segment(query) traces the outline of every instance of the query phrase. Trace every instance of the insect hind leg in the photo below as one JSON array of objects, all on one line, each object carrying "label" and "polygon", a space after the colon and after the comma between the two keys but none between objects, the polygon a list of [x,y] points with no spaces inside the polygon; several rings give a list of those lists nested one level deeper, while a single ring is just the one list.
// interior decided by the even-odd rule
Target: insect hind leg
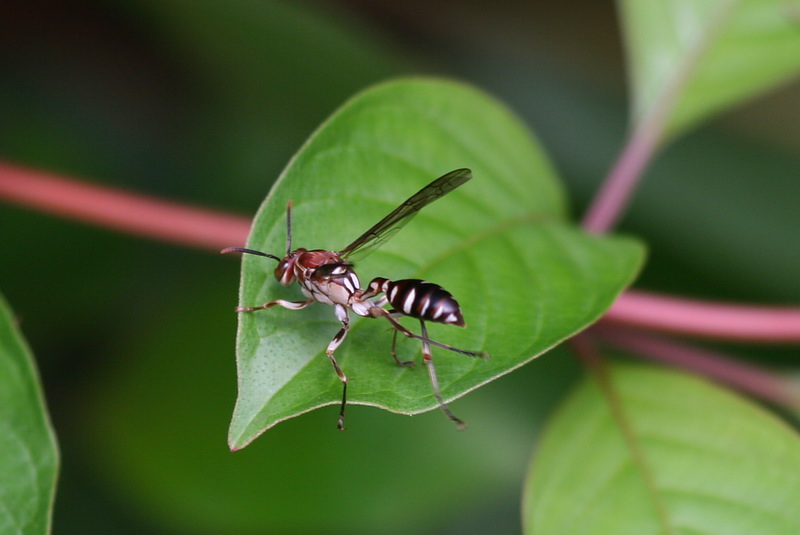
[{"label": "insect hind leg", "polygon": [[422,343],[423,361],[428,370],[431,383],[434,395],[439,405],[439,407],[448,418],[456,424],[459,429],[465,429],[466,425],[462,420],[455,416],[444,401],[441,394],[435,367],[433,363],[426,327],[424,321],[420,319],[422,338]]},{"label": "insect hind leg", "polygon": [[397,356],[396,349],[396,345],[398,330],[396,329],[392,329],[393,333],[392,343],[391,350],[391,354],[394,360],[398,366],[405,367],[413,367],[417,364],[413,361],[400,361]]},{"label": "insect hind leg", "polygon": [[486,359],[489,358],[489,354],[485,352],[479,352],[466,350],[435,341],[427,337],[427,334],[421,336],[416,334],[405,327],[396,319],[390,311],[376,307],[371,308],[371,317],[385,317],[391,323],[395,330],[407,337],[417,339],[443,349],[473,357]]}]

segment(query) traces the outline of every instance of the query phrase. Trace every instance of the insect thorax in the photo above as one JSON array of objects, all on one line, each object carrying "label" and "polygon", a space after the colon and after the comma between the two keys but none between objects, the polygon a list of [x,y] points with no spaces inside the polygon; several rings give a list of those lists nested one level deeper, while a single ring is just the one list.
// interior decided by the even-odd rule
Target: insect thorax
[{"label": "insect thorax", "polygon": [[319,250],[303,251],[297,258],[294,267],[296,276],[304,294],[308,297],[324,304],[350,306],[353,296],[360,287],[360,282],[357,275],[350,264],[346,263],[338,254],[332,251]]}]

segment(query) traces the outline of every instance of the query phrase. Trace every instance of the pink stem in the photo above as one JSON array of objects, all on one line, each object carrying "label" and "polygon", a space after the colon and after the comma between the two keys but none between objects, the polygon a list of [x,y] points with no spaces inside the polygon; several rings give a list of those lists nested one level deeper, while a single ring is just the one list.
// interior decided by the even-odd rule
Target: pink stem
[{"label": "pink stem", "polygon": [[601,321],[633,327],[715,339],[778,343],[800,343],[800,307],[768,307],[726,304],[680,298],[639,291],[629,291],[618,298]]},{"label": "pink stem", "polygon": [[582,226],[591,233],[604,233],[613,227],[621,216],[631,197],[634,189],[638,183],[657,146],[659,130],[649,122],[644,122],[634,133],[607,178],[603,183],[583,219]]},{"label": "pink stem", "polygon": [[[217,250],[227,246],[245,244],[251,223],[245,218],[171,203],[131,193],[74,181],[42,172],[0,163],[0,197],[50,213],[58,214],[87,222],[181,245],[188,245]],[[712,338],[779,343],[800,343],[800,308],[761,307],[744,305],[731,305],[678,298],[643,292],[629,291],[619,297],[602,321],[606,323]]]},{"label": "pink stem", "polygon": [[665,339],[660,337],[638,333],[622,328],[597,326],[591,329],[592,333],[623,349],[629,350],[638,356],[645,357],[689,369],[762,398],[788,406],[800,408],[800,391],[790,379],[741,362],[722,354]]},{"label": "pink stem", "polygon": [[145,196],[80,182],[40,171],[0,163],[0,197],[50,213],[57,214],[101,226],[113,228],[142,236],[175,243],[209,249],[218,249],[225,245],[243,244],[249,234],[250,222],[244,218],[171,203]]}]

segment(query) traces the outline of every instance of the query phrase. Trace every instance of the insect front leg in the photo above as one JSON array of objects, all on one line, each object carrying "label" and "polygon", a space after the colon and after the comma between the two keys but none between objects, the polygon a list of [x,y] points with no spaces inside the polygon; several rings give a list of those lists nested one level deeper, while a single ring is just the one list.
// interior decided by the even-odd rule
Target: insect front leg
[{"label": "insect front leg", "polygon": [[338,430],[345,430],[344,422],[346,403],[346,396],[348,379],[338,364],[334,356],[334,352],[344,340],[349,329],[349,317],[347,309],[343,305],[337,304],[334,309],[337,319],[342,323],[342,327],[329,344],[327,348],[326,353],[332,364],[336,373],[343,385],[342,397],[337,425]]},{"label": "insect front leg", "polygon": [[252,312],[258,310],[267,309],[277,305],[287,309],[294,310],[299,310],[304,308],[315,302],[315,300],[311,299],[303,301],[295,302],[280,299],[272,301],[260,305],[251,307],[238,307],[234,310],[238,312]]},{"label": "insect front leg", "polygon": [[436,373],[432,358],[427,331],[424,321],[420,319],[422,342],[423,361],[428,370],[431,383],[434,395],[438,403],[440,408],[448,418],[456,424],[459,429],[466,429],[466,424],[452,413],[447,405],[442,398]]}]

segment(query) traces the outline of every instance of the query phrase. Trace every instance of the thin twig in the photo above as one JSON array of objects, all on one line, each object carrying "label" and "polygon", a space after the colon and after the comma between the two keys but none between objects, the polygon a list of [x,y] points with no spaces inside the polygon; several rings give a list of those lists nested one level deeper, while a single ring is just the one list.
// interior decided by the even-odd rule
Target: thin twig
[{"label": "thin twig", "polygon": [[700,348],[649,334],[638,333],[624,328],[604,326],[596,326],[591,329],[592,334],[622,349],[630,351],[640,357],[649,358],[693,371],[705,376],[735,387],[758,397],[790,407],[800,408],[800,390],[795,382],[786,376],[750,365],[718,352]]},{"label": "thin twig", "polygon": [[668,123],[680,100],[681,95],[693,78],[697,69],[733,13],[734,2],[720,2],[712,12],[704,19],[705,27],[694,34],[694,39],[686,45],[682,56],[665,79],[661,81],[661,89],[658,95],[640,117],[633,117],[634,130],[619,158],[593,200],[583,220],[583,227],[590,232],[603,233],[613,228],[623,213],[632,196],[634,189],[642,179],[644,171],[667,132]]},{"label": "thin twig", "polygon": [[587,231],[600,234],[607,231],[613,227],[621,216],[655,151],[660,133],[660,130],[650,123],[645,123],[640,126],[632,136],[598,192],[594,198],[584,217],[582,225]]},{"label": "thin twig", "polygon": [[97,185],[85,183],[46,172],[0,163],[0,197],[23,205],[103,227],[111,228],[154,239],[190,246],[218,250],[225,245],[243,244],[249,234],[250,222],[244,218],[168,202],[154,198]]},{"label": "thin twig", "polygon": [[720,340],[772,343],[800,343],[800,307],[770,307],[742,304],[728,304],[674,297],[639,291],[629,291],[618,298],[601,321],[619,325]]}]

